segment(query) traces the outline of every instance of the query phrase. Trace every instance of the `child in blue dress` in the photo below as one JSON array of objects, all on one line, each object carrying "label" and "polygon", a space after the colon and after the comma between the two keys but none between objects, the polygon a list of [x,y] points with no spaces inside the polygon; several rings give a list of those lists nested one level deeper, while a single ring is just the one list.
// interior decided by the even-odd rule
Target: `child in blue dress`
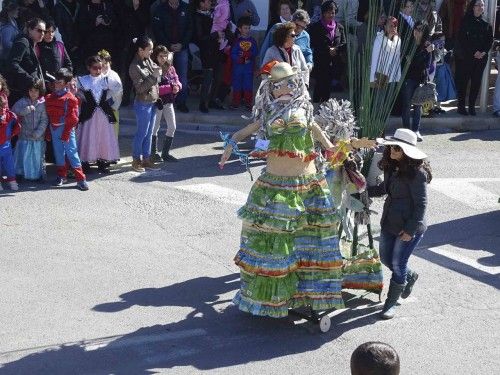
[{"label": "child in blue dress", "polygon": [[45,102],[43,88],[42,82],[34,84],[28,91],[27,95],[16,102],[11,110],[17,115],[21,125],[21,130],[14,154],[15,166],[16,175],[20,176],[28,180],[44,180],[46,176],[45,171],[45,162],[44,158],[46,146],[45,139],[45,133],[48,123],[48,119],[45,106]]}]

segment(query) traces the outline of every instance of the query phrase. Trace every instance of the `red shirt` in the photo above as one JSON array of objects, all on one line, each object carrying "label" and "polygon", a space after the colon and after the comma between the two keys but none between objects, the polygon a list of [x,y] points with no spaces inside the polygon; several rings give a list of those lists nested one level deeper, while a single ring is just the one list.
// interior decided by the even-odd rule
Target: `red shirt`
[{"label": "red shirt", "polygon": [[19,134],[21,128],[18,122],[17,117],[14,113],[9,110],[5,110],[4,114],[0,118],[0,146],[3,145],[11,139],[15,135]]},{"label": "red shirt", "polygon": [[67,91],[64,95],[59,96],[55,93],[48,94],[45,99],[47,113],[51,126],[55,127],[63,125],[66,132],[77,126],[79,120],[78,115],[78,100],[75,95]]}]

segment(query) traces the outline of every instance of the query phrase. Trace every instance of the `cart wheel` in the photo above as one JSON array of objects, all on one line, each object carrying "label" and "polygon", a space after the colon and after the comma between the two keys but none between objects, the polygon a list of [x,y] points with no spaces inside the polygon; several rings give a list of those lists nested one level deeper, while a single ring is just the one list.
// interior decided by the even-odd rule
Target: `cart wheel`
[{"label": "cart wheel", "polygon": [[327,315],[326,315],[322,317],[321,318],[319,321],[319,325],[321,332],[325,333],[329,331],[331,326],[331,320],[329,316]]}]

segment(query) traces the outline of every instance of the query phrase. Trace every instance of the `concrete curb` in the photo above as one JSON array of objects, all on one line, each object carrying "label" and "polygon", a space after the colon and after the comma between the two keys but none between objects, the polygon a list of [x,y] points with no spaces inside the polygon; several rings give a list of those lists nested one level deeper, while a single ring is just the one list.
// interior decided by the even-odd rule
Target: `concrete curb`
[{"label": "concrete curb", "polygon": [[[250,121],[241,116],[248,116],[249,112],[225,110],[227,111],[212,111],[206,114],[195,111],[187,113],[176,112],[176,117],[179,131],[200,132],[215,133],[222,131],[233,132],[249,123]],[[429,131],[441,131],[450,129],[457,132],[492,130],[500,130],[500,118],[492,116],[491,114],[481,114],[477,116],[462,116],[452,111],[435,117],[421,119],[421,128],[424,132]],[[135,127],[135,117],[131,107],[127,107],[120,110],[120,121],[123,126],[122,129],[128,125]],[[401,117],[390,117],[388,121],[388,129],[393,130],[401,126]]]}]

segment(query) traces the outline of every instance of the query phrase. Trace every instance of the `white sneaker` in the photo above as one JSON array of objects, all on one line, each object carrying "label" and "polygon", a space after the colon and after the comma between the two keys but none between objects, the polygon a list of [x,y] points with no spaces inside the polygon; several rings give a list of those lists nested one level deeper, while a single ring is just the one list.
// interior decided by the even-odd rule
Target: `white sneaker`
[{"label": "white sneaker", "polygon": [[15,181],[9,181],[7,182],[10,189],[11,190],[15,191],[19,190],[19,187],[17,182]]},{"label": "white sneaker", "polygon": [[417,137],[417,141],[421,142],[423,141],[423,137],[421,135],[419,131],[416,131],[415,133]]}]

